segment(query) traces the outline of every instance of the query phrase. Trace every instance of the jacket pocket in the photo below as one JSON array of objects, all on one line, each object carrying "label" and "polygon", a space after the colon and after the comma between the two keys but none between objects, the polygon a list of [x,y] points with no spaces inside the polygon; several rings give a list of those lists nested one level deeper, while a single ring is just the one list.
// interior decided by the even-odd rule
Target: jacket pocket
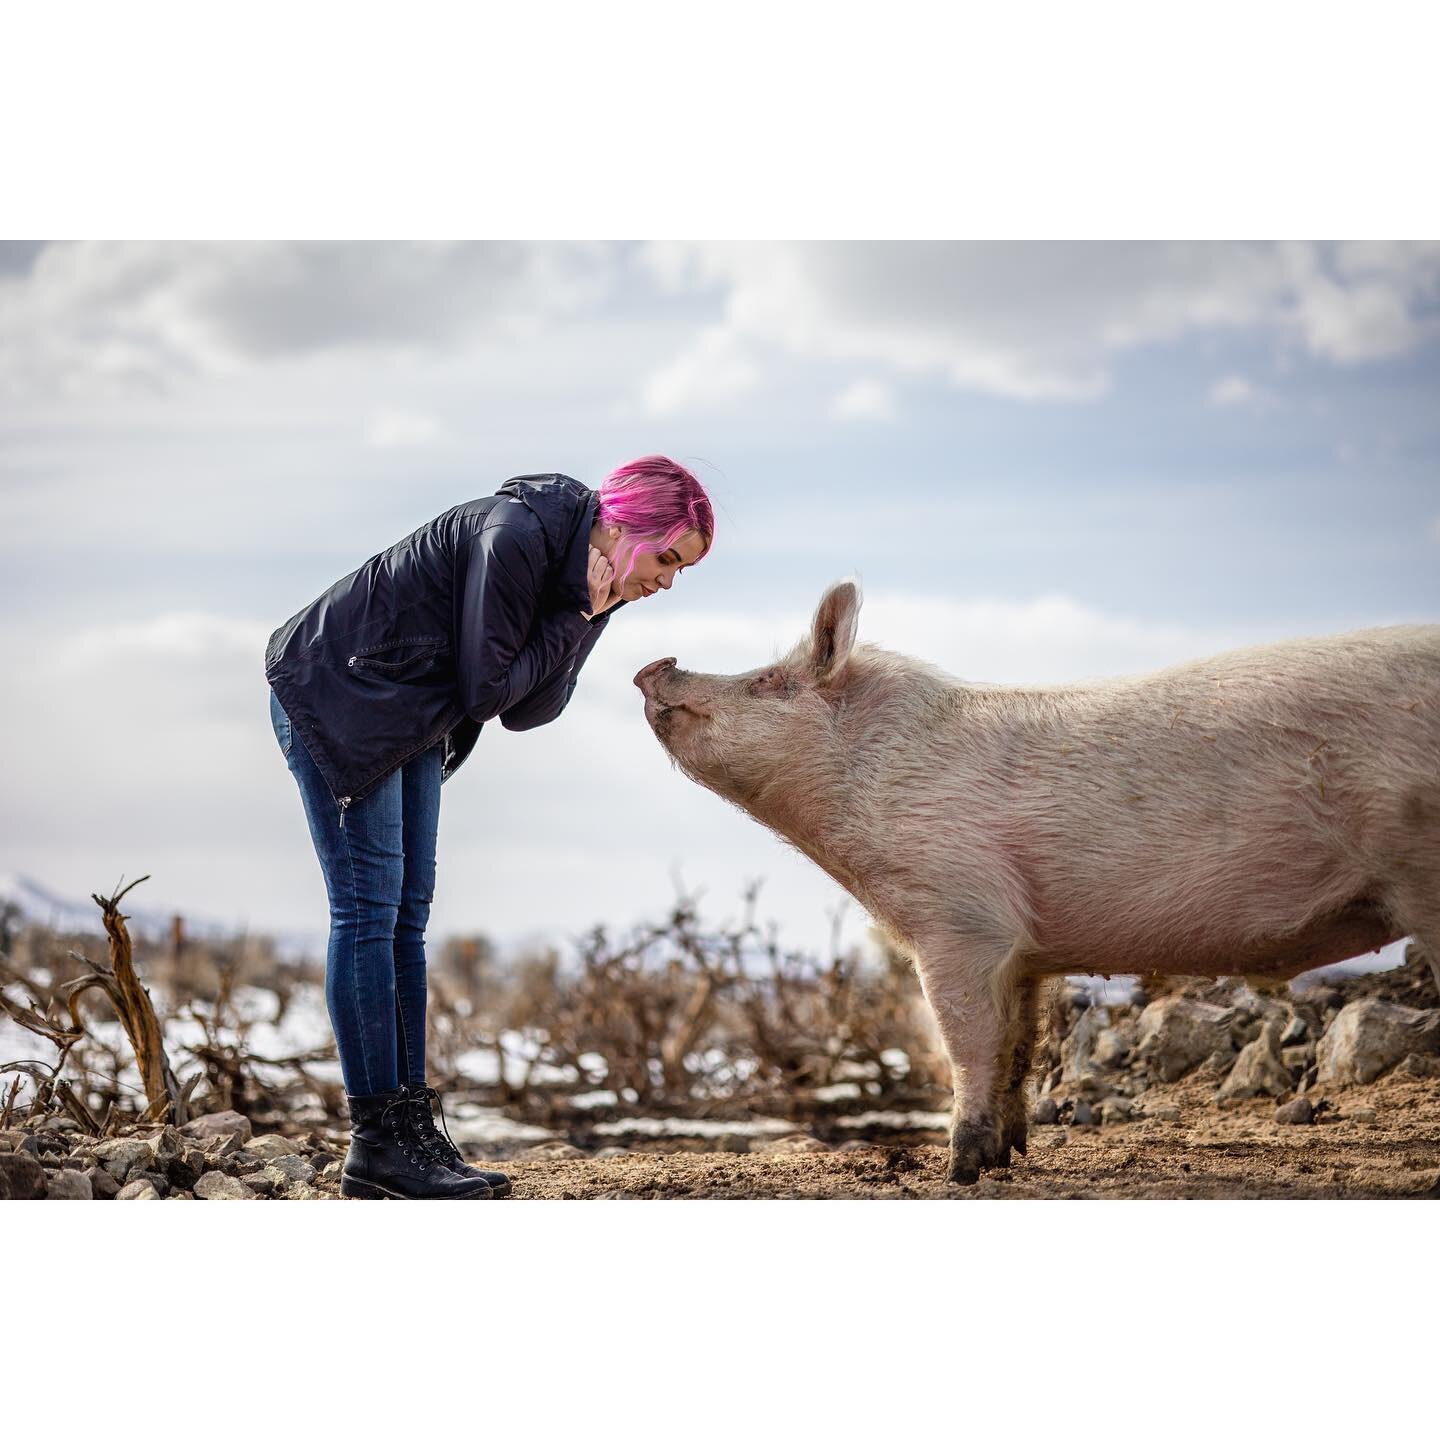
[{"label": "jacket pocket", "polygon": [[355,671],[370,671],[386,678],[403,678],[422,672],[432,663],[444,644],[444,637],[420,636],[386,642],[358,650],[347,658],[347,667]]}]

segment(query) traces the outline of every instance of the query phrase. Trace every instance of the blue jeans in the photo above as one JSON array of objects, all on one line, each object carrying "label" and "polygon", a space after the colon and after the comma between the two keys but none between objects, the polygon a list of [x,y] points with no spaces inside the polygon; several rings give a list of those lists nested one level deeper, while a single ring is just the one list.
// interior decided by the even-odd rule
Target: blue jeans
[{"label": "blue jeans", "polygon": [[372,1095],[424,1081],[427,986],[424,934],[433,897],[443,755],[439,744],[407,762],[345,811],[344,819],[326,783],[272,690],[269,705],[274,733],[298,787],[329,898],[330,918],[325,991],[346,1089],[352,1095]]}]

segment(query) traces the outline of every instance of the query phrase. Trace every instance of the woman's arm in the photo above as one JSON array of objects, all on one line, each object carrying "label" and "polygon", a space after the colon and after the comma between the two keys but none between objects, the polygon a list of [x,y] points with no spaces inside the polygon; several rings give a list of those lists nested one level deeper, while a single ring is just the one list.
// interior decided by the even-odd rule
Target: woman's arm
[{"label": "woman's arm", "polygon": [[501,725],[512,731],[527,730],[548,723],[558,717],[573,696],[579,673],[609,619],[607,614],[597,618],[590,626],[590,633],[583,638],[571,661],[552,676],[538,685],[522,700],[499,715]]},{"label": "woman's arm", "polygon": [[553,611],[535,620],[544,586],[545,562],[543,538],[523,523],[490,523],[468,543],[457,627],[457,666],[460,700],[469,718],[484,723],[517,705],[558,670],[563,674],[573,651],[586,639],[593,626],[577,611]]}]

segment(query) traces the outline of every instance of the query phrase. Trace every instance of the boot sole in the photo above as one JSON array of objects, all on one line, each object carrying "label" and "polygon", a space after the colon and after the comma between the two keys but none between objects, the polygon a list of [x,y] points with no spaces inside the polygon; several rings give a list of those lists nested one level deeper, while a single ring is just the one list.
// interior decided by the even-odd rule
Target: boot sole
[{"label": "boot sole", "polygon": [[342,1174],[340,1189],[342,1198],[365,1200],[384,1200],[389,1199],[402,1200],[420,1198],[451,1200],[476,1200],[493,1198],[494,1193],[487,1187],[465,1194],[416,1197],[394,1192],[374,1183],[357,1180]]}]

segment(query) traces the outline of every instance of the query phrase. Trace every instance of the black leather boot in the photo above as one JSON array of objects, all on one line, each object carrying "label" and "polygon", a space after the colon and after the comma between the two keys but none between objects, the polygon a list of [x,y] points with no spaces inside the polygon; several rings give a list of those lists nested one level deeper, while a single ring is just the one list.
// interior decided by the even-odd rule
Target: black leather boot
[{"label": "black leather boot", "polygon": [[441,1125],[445,1126],[442,1102],[437,1091],[429,1085],[407,1086],[412,1106],[412,1122],[416,1133],[440,1162],[456,1174],[484,1179],[496,1197],[510,1196],[512,1189],[511,1180],[500,1172],[477,1169],[466,1162],[449,1136],[447,1126],[443,1132],[435,1128],[432,1103],[439,1108]]},{"label": "black leather boot", "polygon": [[488,1199],[493,1195],[489,1186],[480,1176],[461,1176],[444,1164],[428,1145],[425,1135],[417,1132],[413,1122],[414,1106],[409,1092],[404,1087],[370,1096],[347,1096],[352,1122],[352,1138],[341,1176],[341,1196],[360,1199]]}]

